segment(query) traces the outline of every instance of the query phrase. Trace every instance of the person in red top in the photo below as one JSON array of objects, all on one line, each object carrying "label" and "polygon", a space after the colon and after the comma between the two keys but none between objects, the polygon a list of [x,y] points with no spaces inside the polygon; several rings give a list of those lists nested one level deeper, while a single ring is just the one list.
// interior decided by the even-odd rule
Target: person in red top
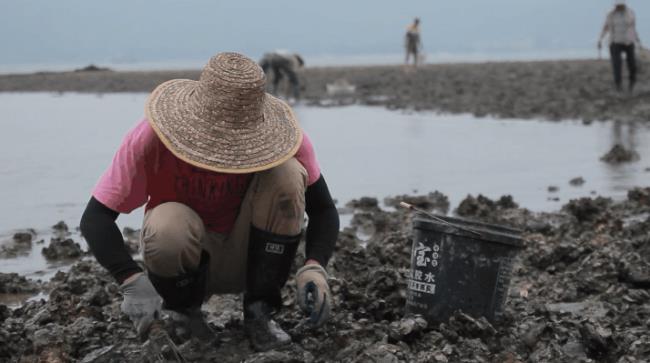
[{"label": "person in red top", "polygon": [[[132,320],[139,334],[145,335],[154,320],[165,310],[180,330],[203,339],[211,339],[213,335],[200,310],[202,302],[213,294],[243,292],[244,327],[254,348],[263,351],[289,343],[291,338],[272,320],[272,312],[281,307],[280,289],[285,285],[302,235],[305,211],[310,219],[306,228],[305,263],[296,273],[297,300],[312,325],[320,326],[327,320],[332,304],[325,267],[333,251],[339,228],[338,215],[308,136],[301,130],[290,106],[265,92],[265,73],[254,61],[238,53],[220,53],[210,59],[198,80],[171,80],[160,85],[152,92],[145,106],[146,117],[126,135],[111,164],[97,183],[81,220],[81,230],[95,257],[118,281],[124,298],[120,309]],[[120,213],[128,213],[146,204],[141,238],[144,272],[129,254],[115,221]]]}]

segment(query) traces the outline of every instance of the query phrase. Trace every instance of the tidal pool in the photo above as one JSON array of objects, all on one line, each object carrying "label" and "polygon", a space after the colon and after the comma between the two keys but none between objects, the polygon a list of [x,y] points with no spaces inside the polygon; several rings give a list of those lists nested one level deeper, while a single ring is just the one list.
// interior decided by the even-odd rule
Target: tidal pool
[{"label": "tidal pool", "polygon": [[[521,206],[537,211],[554,211],[571,198],[596,194],[618,198],[623,198],[630,187],[649,185],[650,128],[642,125],[623,125],[610,122],[601,122],[587,125],[574,121],[555,122],[522,120],[499,120],[461,115],[404,112],[361,106],[322,108],[298,106],[294,109],[303,127],[314,142],[318,158],[333,195],[341,206],[350,199],[365,196],[383,197],[398,194],[424,194],[436,190],[448,195],[453,208],[468,194],[482,194],[493,198],[510,193]],[[100,95],[78,94],[18,93],[0,95],[0,241],[9,239],[17,229],[32,228],[49,243],[50,226],[63,219],[74,231],[95,182],[109,163],[124,134],[142,117],[146,94],[114,94]],[[41,245],[37,245],[29,255],[0,262],[0,272],[16,272],[31,275],[61,267],[45,263],[40,253]],[[616,142],[635,149],[641,156],[641,161],[611,167],[599,160]],[[139,210],[118,219],[120,226],[139,228],[143,212]],[[587,182],[579,187],[569,185],[569,180],[580,175]],[[552,194],[546,189],[552,185],[560,189]]]}]

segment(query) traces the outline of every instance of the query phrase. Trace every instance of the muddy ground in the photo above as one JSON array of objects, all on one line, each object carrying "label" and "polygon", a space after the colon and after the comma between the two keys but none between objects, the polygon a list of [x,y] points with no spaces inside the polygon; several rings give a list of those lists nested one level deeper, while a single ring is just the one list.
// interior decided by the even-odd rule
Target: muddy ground
[{"label": "muddy ground", "polygon": [[[284,289],[284,309],[276,315],[277,322],[292,335],[293,343],[284,349],[263,353],[254,353],[244,336],[239,296],[214,297],[202,307],[219,337],[209,344],[173,337],[188,361],[263,362],[647,362],[650,353],[650,188],[630,190],[627,200],[620,202],[601,197],[572,200],[556,213],[533,213],[520,207],[508,195],[494,201],[482,196],[469,196],[451,212],[465,217],[517,227],[523,230],[527,245],[516,260],[505,310],[500,320],[492,324],[483,318],[469,316],[459,311],[443,323],[431,324],[416,316],[406,316],[403,312],[412,241],[410,224],[414,212],[386,207],[373,198],[362,198],[345,205],[353,213],[351,225],[340,234],[335,255],[328,267],[335,306],[331,320],[321,330],[312,330],[303,324],[304,318],[295,306],[293,282]],[[120,298],[117,285],[95,262],[87,258],[77,262],[68,273],[59,272],[45,288],[50,300],[31,301],[14,310],[0,304],[0,361],[19,362],[143,362],[151,358],[119,309]],[[418,197],[408,196],[386,199],[385,206],[403,200],[425,209],[443,213],[450,208],[446,197],[438,192]],[[27,282],[19,276],[2,276],[0,286],[42,286]]]},{"label": "muddy ground", "polygon": [[[350,104],[381,105],[394,109],[432,110],[455,113],[471,113],[477,116],[493,116],[503,118],[539,118],[552,120],[575,119],[586,121],[603,120],[649,122],[650,118],[650,63],[640,62],[640,73],[637,89],[633,94],[613,92],[613,83],[609,63],[604,60],[569,61],[507,62],[472,64],[444,64],[426,65],[416,69],[393,66],[322,67],[306,68],[301,73],[304,100],[307,104],[327,106]],[[200,71],[113,72],[99,69],[73,72],[0,75],[0,92],[46,91],[59,92],[149,92],[157,85],[169,79],[178,78],[197,79]],[[338,92],[328,95],[327,84],[332,84],[342,79],[356,88],[353,94]],[[344,91],[346,87],[339,87],[338,91]]]}]

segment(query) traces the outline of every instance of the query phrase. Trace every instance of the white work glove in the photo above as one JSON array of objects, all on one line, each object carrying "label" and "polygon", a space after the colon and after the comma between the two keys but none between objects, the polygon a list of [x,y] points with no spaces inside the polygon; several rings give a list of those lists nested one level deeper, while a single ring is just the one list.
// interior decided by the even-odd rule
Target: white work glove
[{"label": "white work glove", "polygon": [[120,287],[123,297],[123,301],[121,305],[121,311],[128,316],[133,323],[139,336],[143,337],[147,334],[154,320],[160,316],[162,304],[162,299],[155,289],[147,276],[142,272],[128,278]]},{"label": "white work glove", "polygon": [[328,275],[324,268],[318,264],[308,264],[299,269],[296,274],[297,296],[298,303],[305,314],[309,316],[308,320],[313,326],[318,327],[322,325],[329,317],[332,303],[331,298],[331,293],[327,281]]}]

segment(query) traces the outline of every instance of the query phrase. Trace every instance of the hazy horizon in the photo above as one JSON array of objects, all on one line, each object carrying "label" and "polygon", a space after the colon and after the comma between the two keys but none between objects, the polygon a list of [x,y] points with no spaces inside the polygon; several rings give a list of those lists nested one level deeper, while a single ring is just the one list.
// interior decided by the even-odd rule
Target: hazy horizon
[{"label": "hazy horizon", "polygon": [[[197,0],[160,0],[155,2],[141,0],[102,2],[86,0],[63,0],[48,2],[33,0],[4,0],[0,6],[0,42],[3,48],[0,66],[27,64],[86,64],[167,62],[206,59],[216,52],[230,50],[256,57],[271,49],[289,49],[307,55],[324,57],[401,54],[404,29],[415,15],[421,17],[424,51],[433,54],[557,54],[596,54],[595,45],[605,14],[611,8],[612,0],[537,1],[531,0],[497,0],[486,3],[475,0],[397,2],[385,0],[357,2],[333,0],[324,5],[287,0],[251,4],[246,2]],[[650,33],[650,24],[644,15],[650,13],[650,2],[628,1],[637,14],[638,29],[642,40]]]}]

